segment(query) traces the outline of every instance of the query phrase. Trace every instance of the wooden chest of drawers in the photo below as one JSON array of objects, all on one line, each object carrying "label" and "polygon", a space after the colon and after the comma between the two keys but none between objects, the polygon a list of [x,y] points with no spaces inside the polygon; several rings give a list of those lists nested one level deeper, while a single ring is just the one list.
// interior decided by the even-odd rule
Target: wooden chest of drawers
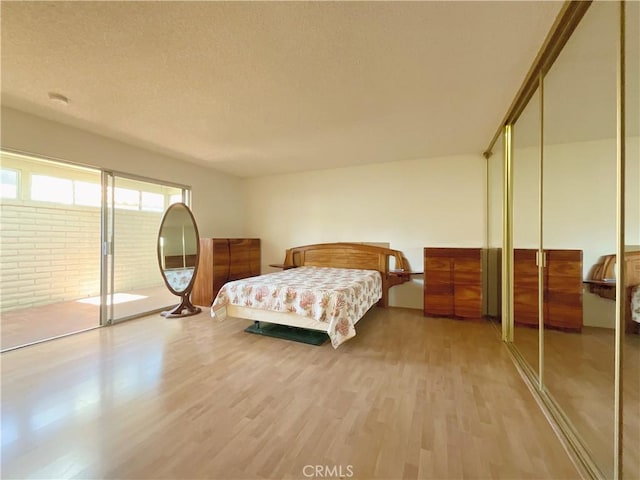
[{"label": "wooden chest of drawers", "polygon": [[424,316],[442,316],[460,318],[482,318],[483,312],[482,248],[424,248]]},{"label": "wooden chest of drawers", "polygon": [[192,301],[195,305],[210,306],[218,292],[226,282],[258,275],[261,273],[260,239],[228,239],[200,238],[200,255],[197,274],[192,293]]}]

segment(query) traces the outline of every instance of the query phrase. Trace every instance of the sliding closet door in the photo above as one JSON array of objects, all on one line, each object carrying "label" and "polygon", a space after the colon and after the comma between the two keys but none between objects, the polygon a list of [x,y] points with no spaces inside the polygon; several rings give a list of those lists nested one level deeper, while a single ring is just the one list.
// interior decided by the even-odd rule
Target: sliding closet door
[{"label": "sliding closet door", "polygon": [[534,372],[539,373],[539,334],[538,330],[540,313],[539,306],[538,264],[539,226],[540,144],[540,94],[536,91],[513,127],[513,153],[512,157],[513,183],[513,246],[514,250],[513,261],[513,314],[514,328],[513,341],[524,359]]},{"label": "sliding closet door", "polygon": [[[566,415],[599,470],[609,479],[614,475],[615,310],[614,287],[593,289],[582,281],[589,279],[603,257],[616,253],[616,207],[617,191],[616,106],[617,80],[618,2],[594,2],[587,12],[544,80],[544,100],[543,246],[546,256],[544,295],[545,304],[544,361],[545,388]],[[615,284],[615,276],[612,269],[603,278]]]},{"label": "sliding closet door", "polygon": [[158,264],[157,244],[159,228],[164,212],[170,204],[183,201],[185,188],[167,185],[125,176],[108,174],[107,207],[106,223],[107,229],[107,240],[105,249],[109,254],[105,260],[106,270],[105,283],[107,288],[105,304],[107,323],[117,322],[152,312],[164,310],[179,303],[179,298],[171,294],[164,283]]},{"label": "sliding closet door", "polygon": [[625,189],[625,245],[626,255],[637,260],[627,262],[628,270],[625,292],[628,296],[625,301],[627,307],[625,314],[625,333],[622,344],[623,348],[622,380],[623,424],[622,429],[624,444],[622,461],[623,479],[640,479],[640,87],[640,2],[628,2],[626,6],[626,71],[625,152],[626,156]]}]

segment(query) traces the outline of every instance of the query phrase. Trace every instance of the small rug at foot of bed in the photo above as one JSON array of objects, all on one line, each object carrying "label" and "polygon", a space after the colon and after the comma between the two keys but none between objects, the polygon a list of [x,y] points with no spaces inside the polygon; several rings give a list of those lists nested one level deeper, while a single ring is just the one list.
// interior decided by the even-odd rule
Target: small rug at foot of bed
[{"label": "small rug at foot of bed", "polygon": [[324,332],[319,331],[268,323],[255,323],[245,329],[245,332],[278,338],[318,346],[324,344],[330,337]]}]

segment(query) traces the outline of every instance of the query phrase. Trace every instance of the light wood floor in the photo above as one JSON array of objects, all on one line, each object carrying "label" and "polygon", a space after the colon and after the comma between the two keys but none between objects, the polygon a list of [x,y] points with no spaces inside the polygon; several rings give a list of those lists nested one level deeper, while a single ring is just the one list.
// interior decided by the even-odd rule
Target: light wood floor
[{"label": "light wood floor", "polygon": [[206,313],[182,319],[168,319],[155,315],[2,354],[2,478],[114,478],[121,479],[214,478],[237,479],[262,478],[305,478],[305,466],[341,467],[343,476],[366,479],[439,478],[571,479],[578,475],[517,372],[493,324],[424,318],[419,310],[374,308],[358,324],[356,337],[335,350],[328,344],[318,347],[244,333],[246,320],[213,321]]},{"label": "light wood floor", "polygon": [[[545,328],[545,383],[547,390],[561,407],[572,424],[583,440],[594,459],[607,478],[613,478],[614,442],[614,353],[614,330],[604,328],[584,327],[581,333],[569,333]],[[625,335],[625,346],[623,370],[624,432],[623,474],[625,479],[640,479],[640,388],[640,335]],[[537,372],[538,341],[538,329],[517,327],[514,333],[514,343],[528,362],[535,362]]]}]

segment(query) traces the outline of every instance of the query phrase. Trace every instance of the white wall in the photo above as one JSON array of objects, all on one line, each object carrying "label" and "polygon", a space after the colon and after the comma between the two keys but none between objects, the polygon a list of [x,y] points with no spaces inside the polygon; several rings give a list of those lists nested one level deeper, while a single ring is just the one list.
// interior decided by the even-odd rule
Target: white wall
[{"label": "white wall", "polygon": [[193,194],[193,211],[202,237],[243,237],[245,232],[245,208],[240,178],[220,173],[210,169],[151,152],[78,129],[12,109],[3,107],[1,121],[1,147],[23,152],[146,177],[152,179],[191,186]]},{"label": "white wall", "polygon": [[[249,179],[244,182],[244,190],[248,203],[248,235],[262,238],[262,250],[263,272],[272,271],[267,264],[283,262],[285,249],[295,246],[316,243],[343,241],[362,242],[389,242],[391,248],[401,250],[409,261],[412,269],[423,271],[423,248],[429,246],[470,247],[482,247],[484,243],[485,219],[485,161],[481,155],[458,156],[397,162]],[[423,277],[417,277],[412,282],[392,288],[390,298],[390,305],[423,309]]]}]

